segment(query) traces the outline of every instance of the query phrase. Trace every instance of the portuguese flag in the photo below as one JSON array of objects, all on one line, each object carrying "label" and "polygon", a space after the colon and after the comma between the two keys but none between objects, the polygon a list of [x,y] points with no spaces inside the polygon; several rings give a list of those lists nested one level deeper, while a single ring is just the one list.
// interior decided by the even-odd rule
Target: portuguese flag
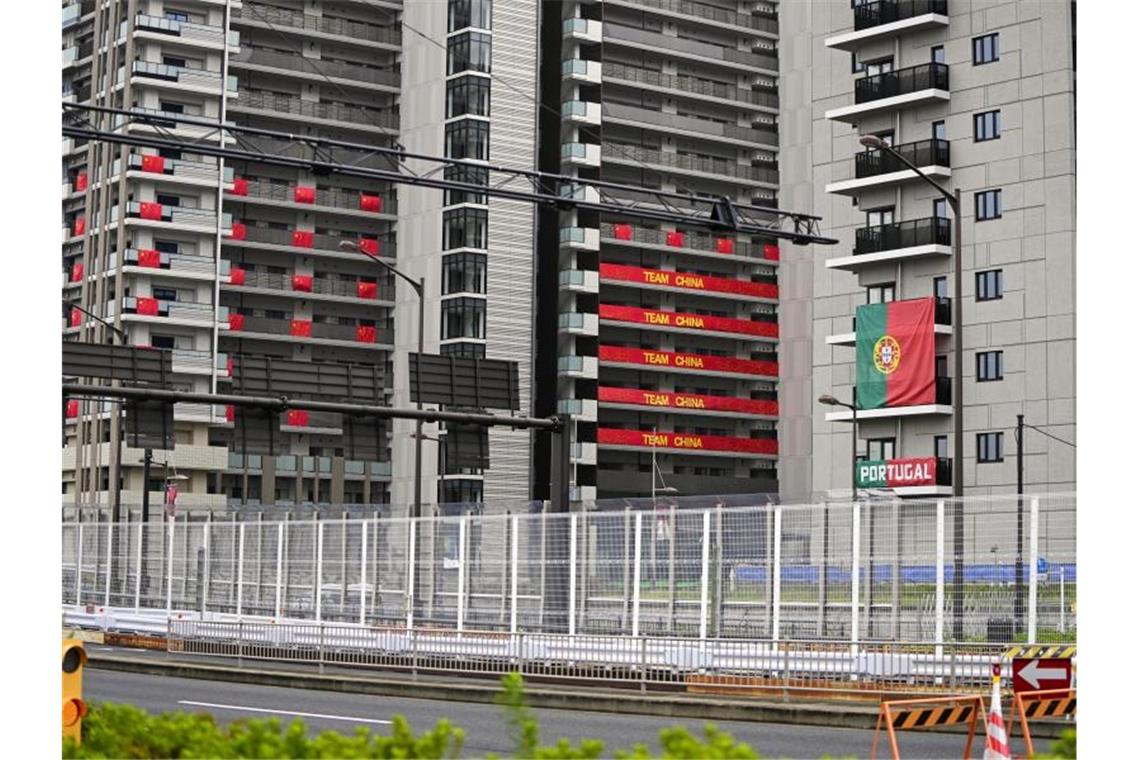
[{"label": "portuguese flag", "polygon": [[856,311],[856,401],[858,409],[871,409],[929,404],[935,404],[934,297],[859,306]]}]

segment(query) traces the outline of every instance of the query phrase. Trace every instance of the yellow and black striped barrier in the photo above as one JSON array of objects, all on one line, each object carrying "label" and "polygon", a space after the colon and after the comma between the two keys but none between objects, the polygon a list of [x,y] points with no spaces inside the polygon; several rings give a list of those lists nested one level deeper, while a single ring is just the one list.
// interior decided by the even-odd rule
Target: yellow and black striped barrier
[{"label": "yellow and black striped barrier", "polygon": [[882,702],[871,749],[870,758],[874,760],[881,731],[885,725],[890,744],[893,760],[901,760],[895,730],[919,729],[967,723],[969,727],[963,757],[969,759],[978,718],[985,714],[984,702],[980,696],[963,696],[887,701]]},{"label": "yellow and black striped barrier", "polygon": [[1004,658],[1011,660],[1017,658],[1074,658],[1076,654],[1076,645],[1068,644],[1058,645],[1025,645],[1011,647],[1005,651]]},{"label": "yellow and black striped barrier", "polygon": [[1046,718],[1060,718],[1076,714],[1076,689],[1056,689],[1051,690],[1029,691],[1016,693],[1014,699],[1014,711],[1019,720],[1025,740],[1027,757],[1032,757],[1034,752],[1028,720]]}]

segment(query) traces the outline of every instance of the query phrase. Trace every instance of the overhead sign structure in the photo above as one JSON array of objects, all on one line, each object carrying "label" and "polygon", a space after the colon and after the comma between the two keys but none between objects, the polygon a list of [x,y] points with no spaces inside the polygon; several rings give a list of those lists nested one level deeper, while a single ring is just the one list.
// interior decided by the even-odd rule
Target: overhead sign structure
[{"label": "overhead sign structure", "polygon": [[935,404],[935,347],[934,324],[935,298],[923,298],[860,306],[856,311],[856,402],[859,410]]},{"label": "overhead sign structure", "polygon": [[860,461],[856,463],[856,483],[858,488],[889,488],[937,485],[937,458],[933,457]]},{"label": "overhead sign structure", "polygon": [[172,372],[172,351],[158,349],[147,346],[127,346],[69,341],[64,340],[62,346],[62,376],[67,377],[94,377],[117,380],[134,385],[154,385],[165,388],[169,384]]},{"label": "overhead sign structure", "polygon": [[1012,668],[1013,678],[1013,688],[1015,692],[1061,689],[1070,688],[1072,677],[1072,660],[1068,658],[1018,658],[1013,660]]},{"label": "overhead sign structure", "polygon": [[409,358],[409,386],[413,403],[421,401],[418,376],[423,384],[422,403],[440,404],[453,408],[520,410],[518,367],[516,362],[476,358],[410,353]]}]

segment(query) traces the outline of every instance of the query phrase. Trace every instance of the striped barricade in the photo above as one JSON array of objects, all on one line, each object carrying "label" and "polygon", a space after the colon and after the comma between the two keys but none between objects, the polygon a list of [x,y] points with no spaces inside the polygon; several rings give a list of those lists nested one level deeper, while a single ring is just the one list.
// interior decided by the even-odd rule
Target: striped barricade
[{"label": "striped barricade", "polygon": [[1014,711],[1019,720],[1024,736],[1027,757],[1033,757],[1034,751],[1029,724],[1029,720],[1075,716],[1076,710],[1076,689],[1055,689],[1047,690],[1019,692],[1014,695]]},{"label": "striped barricade", "polygon": [[969,760],[978,718],[985,715],[985,707],[981,696],[964,696],[887,701],[882,702],[869,758],[874,760],[881,732],[885,725],[893,760],[900,760],[896,731],[928,728],[966,723],[969,728],[963,758]]}]

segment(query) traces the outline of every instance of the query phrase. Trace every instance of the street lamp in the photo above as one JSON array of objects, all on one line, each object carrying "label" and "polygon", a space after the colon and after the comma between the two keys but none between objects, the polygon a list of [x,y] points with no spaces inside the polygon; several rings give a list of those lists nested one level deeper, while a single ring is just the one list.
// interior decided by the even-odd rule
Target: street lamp
[{"label": "street lamp", "polygon": [[[658,513],[657,494],[676,494],[680,491],[674,487],[666,485],[662,474],[658,468],[656,454],[656,436],[657,428],[654,427],[653,445],[651,451],[651,498],[653,509],[654,526],[653,531],[653,553],[654,583],[657,584],[659,580],[659,566],[658,543],[662,520]],[[656,485],[660,479],[661,486]]]},{"label": "street lamp", "polygon": [[[855,404],[849,404],[841,401],[829,394],[823,394],[818,399],[818,403],[829,406],[841,406],[851,410],[852,414],[852,440],[851,473],[852,504],[857,500],[857,466],[858,456],[857,452],[858,430],[857,408]],[[820,622],[821,633],[826,624],[826,580],[827,564],[829,557],[829,510],[825,508],[824,514],[823,563],[823,582],[821,586],[823,593],[820,602]]]},{"label": "street lamp", "polygon": [[916,175],[939,192],[953,211],[955,222],[952,244],[953,248],[954,283],[953,290],[953,344],[955,372],[952,393],[954,421],[953,437],[952,492],[955,500],[954,523],[954,553],[955,575],[953,594],[953,634],[956,640],[961,640],[963,633],[963,577],[964,523],[962,498],[963,494],[963,411],[962,406],[963,384],[962,321],[962,276],[961,233],[962,225],[960,197],[960,190],[956,188],[951,193],[926,175],[913,163],[898,152],[878,135],[862,135],[858,141],[866,148],[882,150],[893,156]]}]

